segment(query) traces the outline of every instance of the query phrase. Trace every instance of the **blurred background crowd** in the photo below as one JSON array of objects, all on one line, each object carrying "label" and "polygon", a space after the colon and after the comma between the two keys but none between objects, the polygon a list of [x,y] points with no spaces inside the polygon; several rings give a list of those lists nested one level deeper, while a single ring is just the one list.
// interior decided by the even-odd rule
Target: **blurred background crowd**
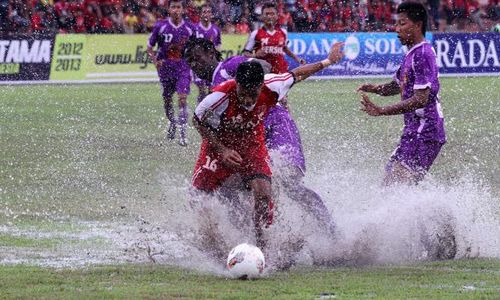
[{"label": "blurred background crowd", "polygon": [[[145,33],[151,30],[156,20],[167,17],[168,0],[0,0],[0,34],[17,33]],[[273,2],[277,3],[279,10],[279,24],[290,31],[303,32],[339,32],[374,31],[393,31],[397,6],[403,0],[279,0]],[[419,0],[427,6],[430,15],[429,28],[433,31],[468,31],[472,32],[497,30],[500,11],[499,0]],[[264,1],[254,0],[186,0],[185,5],[185,18],[193,22],[199,22],[201,6],[205,4],[211,5],[214,13],[214,20],[220,27],[224,33],[249,33],[260,25],[261,8]]]}]

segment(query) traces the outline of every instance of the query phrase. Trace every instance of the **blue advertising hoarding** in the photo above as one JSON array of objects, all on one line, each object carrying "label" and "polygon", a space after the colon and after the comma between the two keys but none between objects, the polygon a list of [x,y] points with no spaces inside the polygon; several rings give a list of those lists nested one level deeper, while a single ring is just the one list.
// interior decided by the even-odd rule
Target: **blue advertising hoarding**
[{"label": "blue advertising hoarding", "polygon": [[[296,54],[308,62],[312,62],[322,60],[327,54],[332,44],[338,41],[345,42],[345,57],[339,64],[333,65],[317,74],[316,77],[372,77],[381,76],[386,77],[392,75],[397,70],[407,48],[401,45],[396,33],[310,33],[312,34],[289,33],[289,48]],[[292,69],[299,65],[288,57],[287,59]],[[426,37],[430,42],[432,39],[432,34],[428,33]]]},{"label": "blue advertising hoarding", "polygon": [[[319,61],[327,55],[329,49],[334,42],[341,41],[345,42],[345,57],[338,65],[333,65],[317,74],[315,78],[342,77],[390,77],[397,69],[407,49],[400,43],[396,33],[289,33],[289,48],[295,53],[308,62]],[[458,75],[491,76],[500,75],[500,33],[426,33],[426,39],[432,43],[435,50],[440,73],[449,76]],[[287,57],[291,69],[299,65]]]},{"label": "blue advertising hoarding", "polygon": [[491,75],[500,75],[500,62],[499,58],[500,48],[500,34],[496,33],[436,33],[433,37],[433,46],[436,52],[440,74],[458,74]]}]

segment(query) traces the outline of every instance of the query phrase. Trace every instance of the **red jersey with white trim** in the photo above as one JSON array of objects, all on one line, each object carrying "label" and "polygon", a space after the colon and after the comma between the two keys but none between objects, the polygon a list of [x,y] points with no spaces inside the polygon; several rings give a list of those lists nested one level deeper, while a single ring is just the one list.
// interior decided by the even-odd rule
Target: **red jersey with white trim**
[{"label": "red jersey with white trim", "polygon": [[236,92],[236,84],[235,80],[229,80],[214,88],[213,93],[209,95],[196,107],[195,114],[197,118],[212,127],[216,132],[219,138],[224,145],[237,151],[243,151],[250,150],[255,147],[255,149],[265,145],[265,140],[263,121],[269,109],[285,96],[295,81],[292,72],[279,75],[275,74],[269,74],[265,75],[264,85],[253,109],[248,110],[239,104]]},{"label": "red jersey with white trim", "polygon": [[250,35],[244,49],[251,52],[261,50],[265,53],[265,57],[257,57],[263,59],[272,65],[271,73],[277,74],[286,73],[288,70],[288,64],[285,58],[284,49],[287,42],[287,32],[278,26],[277,25],[273,31],[269,31],[263,27],[257,30],[253,31]]}]

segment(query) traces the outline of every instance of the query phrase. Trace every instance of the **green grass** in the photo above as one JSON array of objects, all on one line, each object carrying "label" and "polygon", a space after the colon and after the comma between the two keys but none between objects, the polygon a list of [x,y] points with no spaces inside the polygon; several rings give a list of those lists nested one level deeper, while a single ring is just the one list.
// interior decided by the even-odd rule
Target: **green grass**
[{"label": "green grass", "polygon": [[[180,179],[189,178],[198,150],[199,138],[192,128],[189,133],[191,144],[186,149],[164,142],[165,121],[158,86],[151,84],[117,84],[111,85],[1,87],[0,96],[1,101],[0,114],[0,195],[2,202],[19,217],[38,218],[75,216],[85,218],[107,218],[111,214],[119,216],[125,213],[118,208],[129,199],[148,199],[159,192],[157,173],[177,174]],[[339,166],[382,171],[385,162],[397,143],[402,123],[401,116],[374,118],[366,116],[359,111],[359,96],[353,92],[362,81],[336,81],[306,82],[296,86],[290,94],[292,110],[302,133],[303,142],[310,170],[322,165],[321,158],[325,153],[336,153]],[[468,173],[479,175],[498,196],[500,186],[498,148],[500,141],[499,122],[500,78],[444,78],[442,82],[441,96],[447,122],[448,142],[432,170],[439,180],[449,181]],[[385,99],[374,97],[377,102],[397,101],[396,97]]]},{"label": "green grass", "polygon": [[169,267],[152,265],[137,265],[94,267],[72,270],[57,270],[19,265],[0,267],[0,286],[1,296],[7,298],[35,298],[39,299],[68,298],[112,298],[213,299],[317,299],[323,294],[334,295],[338,298],[347,299],[372,298],[385,299],[431,298],[448,299],[469,299],[474,298],[495,299],[500,291],[500,262],[493,260],[467,260],[450,262],[430,263],[417,266],[406,266],[328,269],[304,269],[292,272],[278,273],[263,279],[248,281],[232,280]]},{"label": "green grass", "polygon": [[[166,207],[180,205],[184,198],[164,186],[187,186],[198,150],[199,138],[192,128],[189,132],[190,146],[183,148],[174,143],[166,143],[164,137],[165,121],[158,84],[115,84],[111,85],[26,86],[0,87],[0,249],[21,249],[42,250],[68,243],[75,247],[72,241],[55,238],[40,238],[12,235],[8,229],[50,232],[80,232],[89,229],[74,220],[131,222],[148,208],[153,211],[158,202],[167,201]],[[242,282],[156,265],[93,267],[74,270],[58,270],[23,265],[0,266],[0,298],[247,298],[313,299],[324,293],[333,293],[340,298],[449,298],[494,297],[500,293],[499,260],[465,260],[412,266],[335,269],[305,269],[275,274],[262,280]],[[401,117],[370,118],[359,111],[359,95],[353,92],[364,80],[340,80],[299,83],[289,96],[293,114],[300,128],[309,170],[313,172],[326,166],[371,173],[375,182],[381,181],[383,167],[398,140],[402,124]],[[500,78],[443,78],[441,96],[447,124],[448,141],[431,172],[436,181],[447,184],[469,174],[498,199],[500,194],[500,162],[498,148],[500,144]],[[398,101],[397,97],[386,98],[372,97],[378,104]],[[335,157],[334,162],[324,162],[323,157]],[[86,245],[103,241],[85,240]],[[193,108],[194,96],[189,100]],[[475,286],[472,291],[464,286]]]}]

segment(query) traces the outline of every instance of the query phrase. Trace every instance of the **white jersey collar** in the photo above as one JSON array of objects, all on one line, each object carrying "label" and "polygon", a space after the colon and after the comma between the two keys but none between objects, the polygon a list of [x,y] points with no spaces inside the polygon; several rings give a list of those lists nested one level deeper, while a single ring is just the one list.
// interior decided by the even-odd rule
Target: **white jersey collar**
[{"label": "white jersey collar", "polygon": [[408,51],[406,54],[408,55],[409,53],[422,46],[425,44],[429,43],[427,42],[429,41],[425,40],[415,45],[410,49]]},{"label": "white jersey collar", "polygon": [[199,25],[203,30],[208,31],[210,28],[211,30],[212,24],[213,23],[209,23],[208,27],[203,26],[202,22],[200,21]]},{"label": "white jersey collar", "polygon": [[179,25],[175,25],[172,21],[173,20],[169,17],[168,16],[168,21],[172,27],[176,28],[177,29],[181,27],[184,23],[184,21],[182,18],[180,23]]}]

